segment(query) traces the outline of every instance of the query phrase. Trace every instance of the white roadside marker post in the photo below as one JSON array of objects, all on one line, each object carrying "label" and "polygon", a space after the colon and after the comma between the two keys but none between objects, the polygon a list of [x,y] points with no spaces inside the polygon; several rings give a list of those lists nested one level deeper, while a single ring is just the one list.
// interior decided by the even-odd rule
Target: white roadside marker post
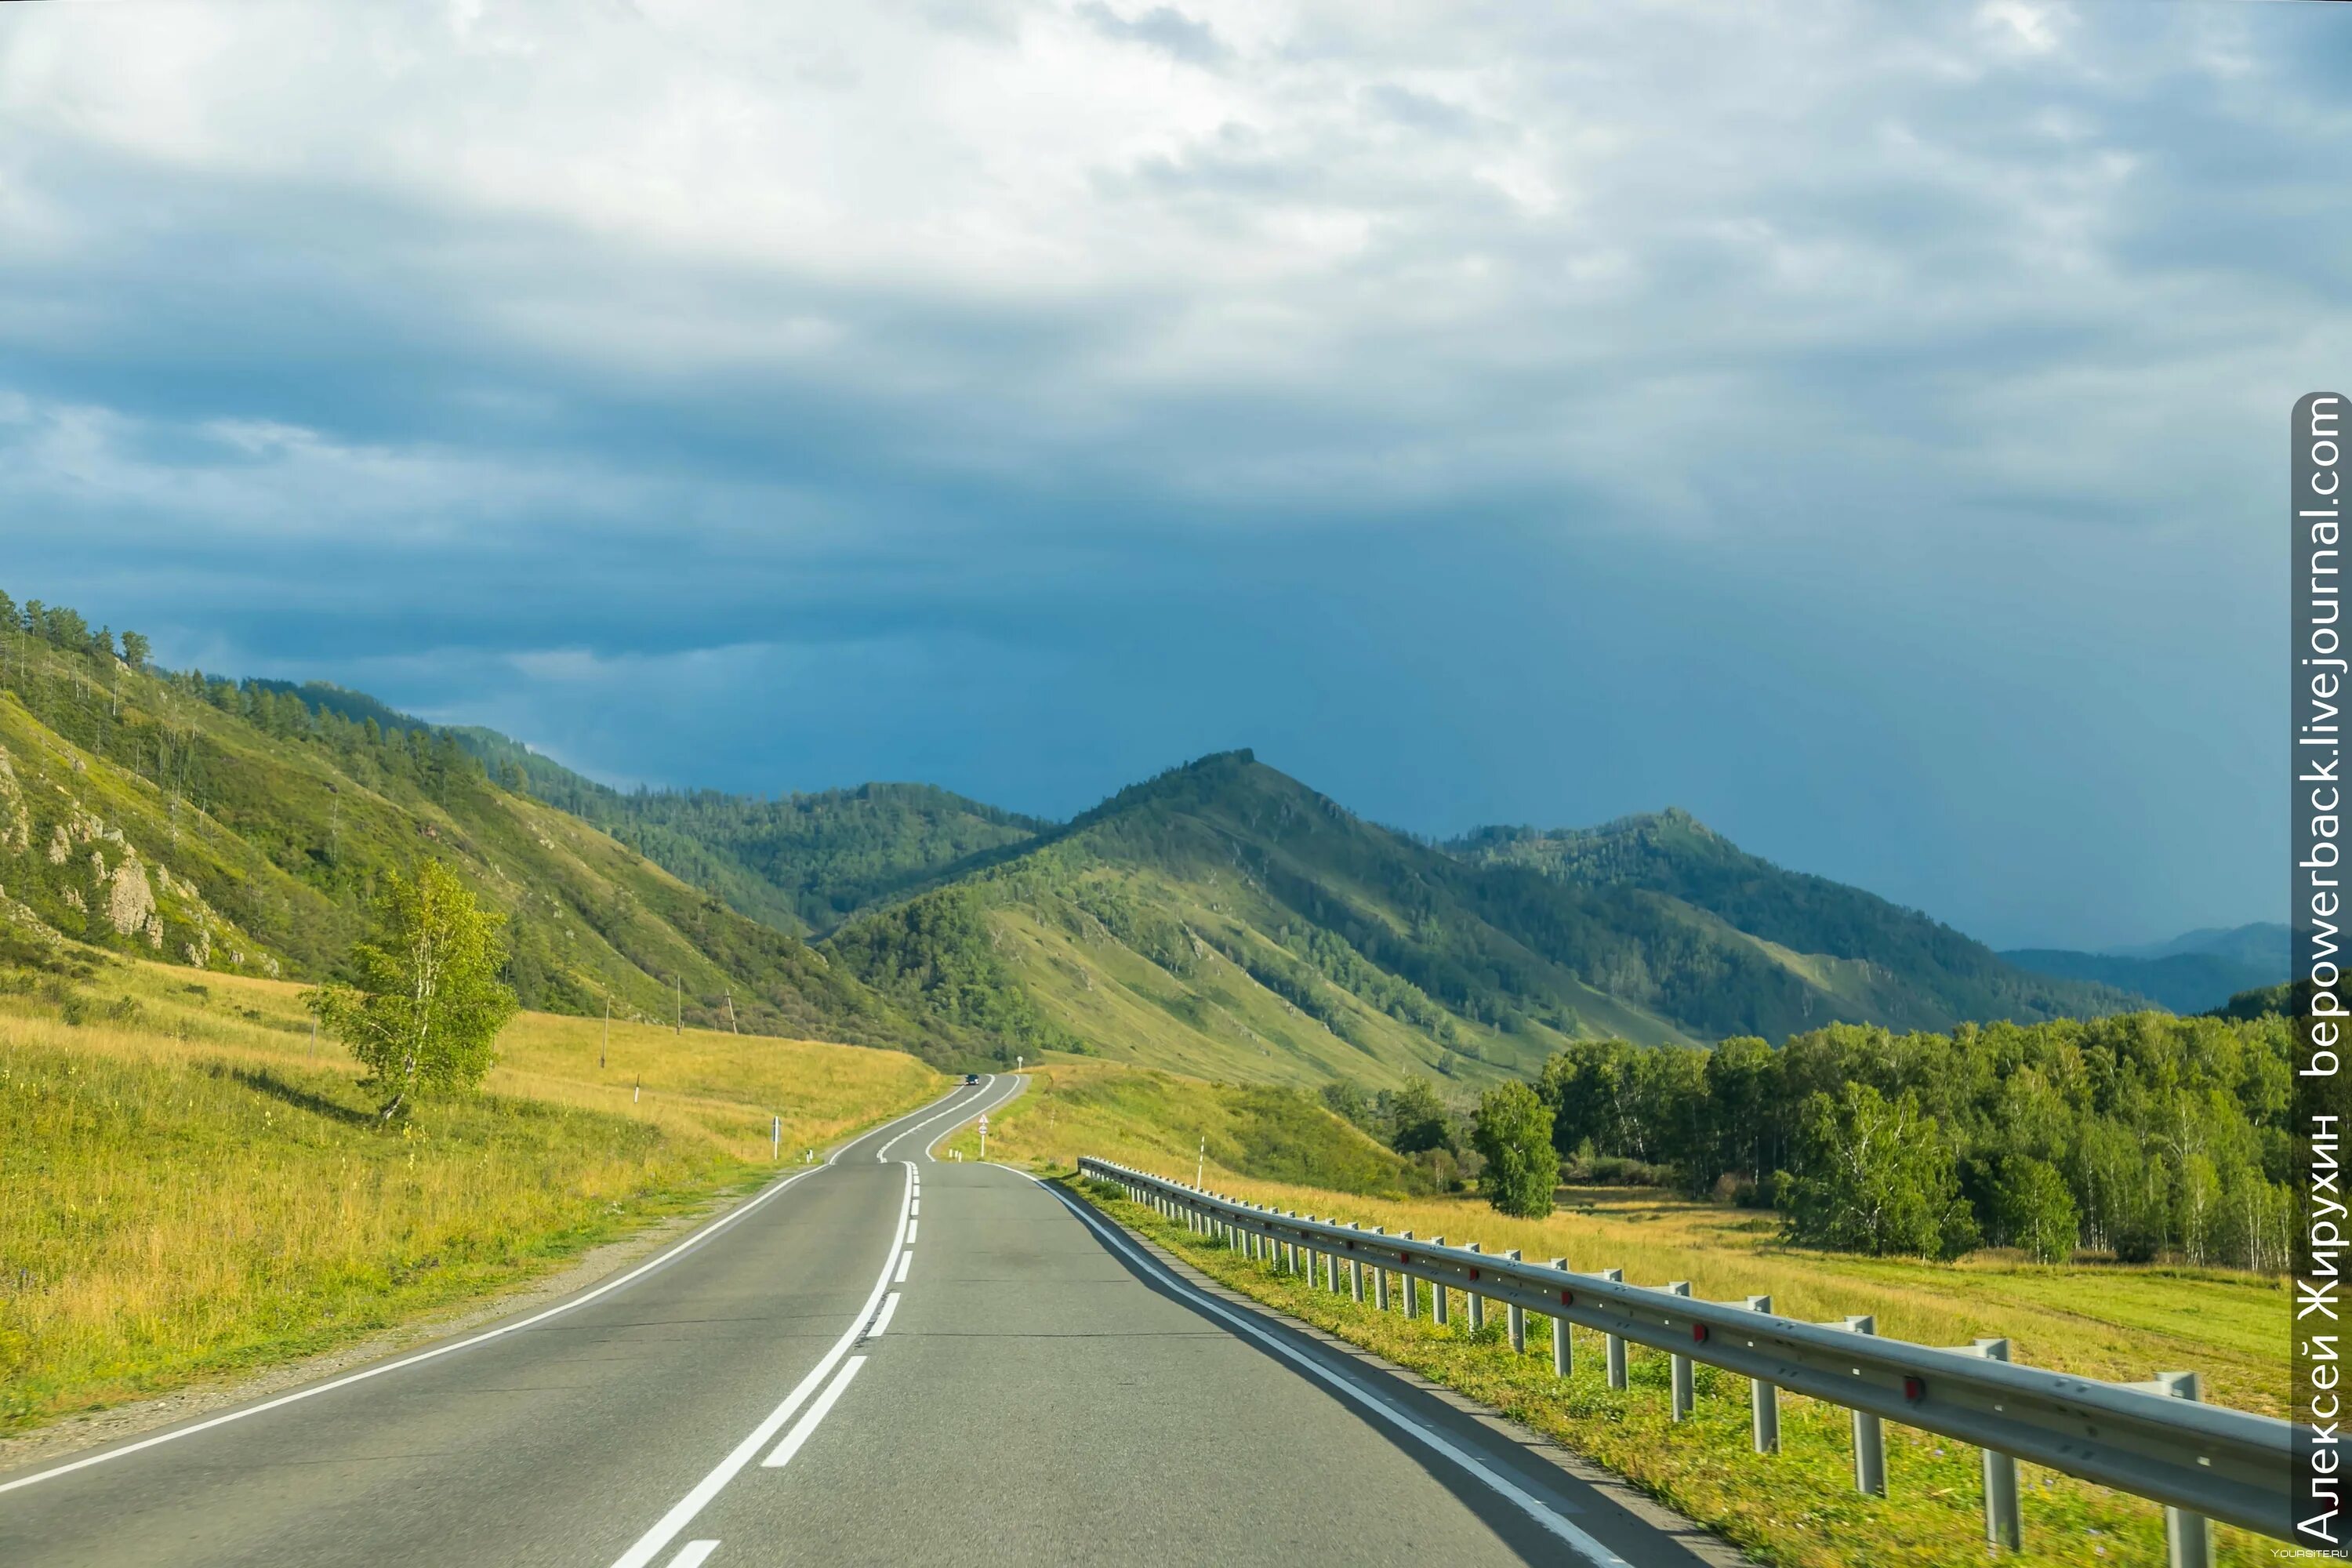
[{"label": "white roadside marker post", "polygon": [[[1526,1351],[1526,1316],[1524,1309],[1516,1303],[1507,1304],[1507,1323],[1508,1341],[1514,1353],[1523,1355]],[[1513,1261],[1522,1260],[1522,1249],[1513,1248],[1506,1256]]]},{"label": "white roadside marker post", "polygon": [[[1570,1377],[1572,1366],[1572,1347],[1570,1321],[1563,1315],[1556,1315],[1552,1319],[1554,1375],[1562,1378]],[[1549,1259],[1549,1268],[1563,1273],[1568,1272],[1568,1261],[1564,1257]]]}]

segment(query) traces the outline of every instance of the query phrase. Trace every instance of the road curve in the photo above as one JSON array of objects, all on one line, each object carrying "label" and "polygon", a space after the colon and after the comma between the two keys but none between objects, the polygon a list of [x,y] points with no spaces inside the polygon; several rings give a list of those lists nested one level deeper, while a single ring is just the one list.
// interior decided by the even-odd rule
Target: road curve
[{"label": "road curve", "polygon": [[1394,1564],[1627,1563],[1633,1568],[1695,1568],[1720,1552],[1620,1505],[1496,1428],[1239,1302],[1201,1290],[1062,1194],[1001,1166],[929,1159],[934,1142],[1023,1085],[993,1077],[862,1136],[820,1165],[782,1179],[654,1260],[555,1306],[294,1392],[0,1479],[0,1561],[15,1568],[375,1568],[423,1564],[721,1568],[791,1563],[1288,1563],[1341,1548],[1351,1561]]}]

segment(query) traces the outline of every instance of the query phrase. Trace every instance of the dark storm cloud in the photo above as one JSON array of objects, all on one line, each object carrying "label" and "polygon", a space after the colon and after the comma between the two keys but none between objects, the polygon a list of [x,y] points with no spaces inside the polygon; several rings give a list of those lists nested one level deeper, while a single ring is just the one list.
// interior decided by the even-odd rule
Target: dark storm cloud
[{"label": "dark storm cloud", "polygon": [[1863,883],[2000,939],[2091,940],[2266,916],[2276,832],[2252,756],[2267,742],[2274,453],[2284,408],[2347,348],[2345,57],[2298,8],[1701,6],[1679,19],[1595,7],[1464,7],[1420,21],[1349,7],[884,7],[822,26],[720,0],[649,16],[524,4],[351,20],[290,7],[0,17],[0,511],[10,526],[6,586],[147,629],[175,662],[357,683],[438,718],[492,722],[614,778],[771,789],[922,775],[1023,808],[1064,812],[1188,753],[1245,743],[1377,817],[1441,833],[1490,818],[1577,823],[1675,801],[1776,858]]}]

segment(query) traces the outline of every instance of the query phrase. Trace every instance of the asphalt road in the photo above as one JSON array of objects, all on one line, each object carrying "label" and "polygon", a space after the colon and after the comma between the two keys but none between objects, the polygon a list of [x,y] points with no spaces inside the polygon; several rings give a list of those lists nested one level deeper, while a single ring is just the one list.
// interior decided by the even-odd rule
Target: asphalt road
[{"label": "asphalt road", "polygon": [[646,1263],[554,1307],[294,1392],[0,1479],[0,1563],[11,1568],[347,1568],[451,1564],[619,1568],[888,1563],[1295,1563],[1333,1554],[1355,1563],[1623,1563],[1638,1568],[1699,1568],[1689,1541],[1576,1479],[1528,1443],[1357,1358],[1181,1279],[1087,1210],[1005,1167],[929,1159],[930,1143],[1021,1087],[1000,1077],[867,1134]]}]

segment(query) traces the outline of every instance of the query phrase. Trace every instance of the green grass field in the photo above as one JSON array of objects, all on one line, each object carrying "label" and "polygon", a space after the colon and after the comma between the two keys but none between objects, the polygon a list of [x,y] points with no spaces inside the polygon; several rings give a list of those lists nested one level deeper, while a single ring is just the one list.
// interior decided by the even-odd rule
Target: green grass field
[{"label": "green grass field", "polygon": [[0,1433],[334,1345],[542,1274],[584,1249],[756,1181],[769,1167],[771,1115],[782,1116],[788,1158],[927,1100],[945,1080],[911,1057],[856,1047],[615,1023],[603,1069],[601,1022],[525,1014],[508,1027],[487,1093],[425,1103],[407,1127],[379,1124],[347,1057],[312,1037],[295,986],[116,960],[81,984],[53,979],[0,996]]}]

